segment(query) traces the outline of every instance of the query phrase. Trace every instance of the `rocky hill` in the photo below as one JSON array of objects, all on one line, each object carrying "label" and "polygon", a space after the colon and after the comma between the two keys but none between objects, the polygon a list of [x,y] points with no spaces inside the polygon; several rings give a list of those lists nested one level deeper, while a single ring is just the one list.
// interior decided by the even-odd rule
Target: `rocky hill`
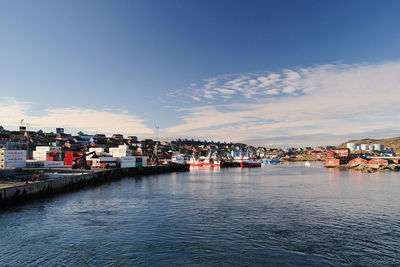
[{"label": "rocky hill", "polygon": [[382,144],[386,147],[393,147],[394,150],[397,155],[400,155],[400,137],[393,137],[395,138],[376,139],[371,139],[369,138],[357,140],[350,140],[340,145],[339,147],[346,147],[346,144],[350,142],[354,142],[364,144]]}]

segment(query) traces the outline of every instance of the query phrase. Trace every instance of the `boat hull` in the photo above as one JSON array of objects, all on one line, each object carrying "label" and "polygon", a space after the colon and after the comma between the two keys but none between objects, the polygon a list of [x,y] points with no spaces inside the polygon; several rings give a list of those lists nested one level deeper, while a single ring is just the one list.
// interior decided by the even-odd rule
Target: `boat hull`
[{"label": "boat hull", "polygon": [[190,166],[193,167],[220,167],[220,163],[206,163],[202,162],[200,163],[190,163]]},{"label": "boat hull", "polygon": [[189,165],[192,167],[201,167],[202,165],[202,163],[190,163]]},{"label": "boat hull", "polygon": [[220,167],[220,163],[202,163],[202,166],[207,167]]},{"label": "boat hull", "polygon": [[263,159],[263,163],[268,164],[276,164],[280,163],[280,160],[276,160],[275,158],[275,160]]},{"label": "boat hull", "polygon": [[261,162],[251,161],[241,161],[240,164],[241,167],[261,167]]}]

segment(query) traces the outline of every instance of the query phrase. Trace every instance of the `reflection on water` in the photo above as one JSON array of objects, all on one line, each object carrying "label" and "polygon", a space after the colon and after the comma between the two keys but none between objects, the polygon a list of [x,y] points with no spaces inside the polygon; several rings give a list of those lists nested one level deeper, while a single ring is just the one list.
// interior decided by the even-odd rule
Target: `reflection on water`
[{"label": "reflection on water", "polygon": [[93,265],[97,266],[168,265],[225,265],[229,266],[280,265],[334,266],[343,265],[400,265],[399,249],[400,227],[399,173],[364,173],[322,168],[318,162],[306,168],[302,162],[248,169],[195,168],[189,173],[177,173],[124,179],[120,181],[4,210],[0,214],[0,266],[72,266]]}]

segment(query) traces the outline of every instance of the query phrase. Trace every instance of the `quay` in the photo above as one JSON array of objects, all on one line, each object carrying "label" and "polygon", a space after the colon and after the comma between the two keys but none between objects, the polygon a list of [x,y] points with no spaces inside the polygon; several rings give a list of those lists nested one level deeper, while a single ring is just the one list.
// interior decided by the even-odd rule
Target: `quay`
[{"label": "quay", "polygon": [[[73,170],[69,168],[59,168],[43,169],[50,178],[40,181],[33,182],[13,181],[2,183],[0,180],[0,207],[19,204],[26,202],[26,201],[43,197],[47,197],[52,195],[64,193],[91,185],[96,185],[120,179],[123,177],[135,177],[145,175],[178,172],[184,172],[189,171],[189,164],[177,164],[175,165],[150,165],[138,167],[126,168],[99,169],[85,170]],[[16,175],[29,177],[36,171],[41,169],[29,169],[27,168],[19,171]]]}]

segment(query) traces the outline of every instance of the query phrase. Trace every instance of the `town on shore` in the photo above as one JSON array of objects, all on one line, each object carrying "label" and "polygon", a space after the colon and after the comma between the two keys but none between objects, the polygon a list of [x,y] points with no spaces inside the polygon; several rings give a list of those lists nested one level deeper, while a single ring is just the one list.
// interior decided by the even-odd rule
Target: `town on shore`
[{"label": "town on shore", "polygon": [[135,136],[124,136],[120,134],[114,134],[110,136],[103,134],[95,134],[91,135],[80,132],[74,135],[65,132],[63,128],[56,128],[56,132],[30,131],[21,125],[17,131],[7,130],[0,126],[0,169],[37,168],[55,168],[68,167],[73,169],[110,168],[129,168],[157,164],[186,164],[199,167],[260,167],[261,163],[270,164],[275,164],[286,161],[325,161],[325,167],[352,168],[363,171],[390,170],[398,170],[399,159],[395,154],[392,148],[387,148],[382,144],[362,144],[353,142],[347,143],[346,147],[324,146],[317,147],[289,148],[285,149],[260,147],[239,143],[186,139],[177,139],[173,141],[161,141],[149,139],[140,140]]}]

